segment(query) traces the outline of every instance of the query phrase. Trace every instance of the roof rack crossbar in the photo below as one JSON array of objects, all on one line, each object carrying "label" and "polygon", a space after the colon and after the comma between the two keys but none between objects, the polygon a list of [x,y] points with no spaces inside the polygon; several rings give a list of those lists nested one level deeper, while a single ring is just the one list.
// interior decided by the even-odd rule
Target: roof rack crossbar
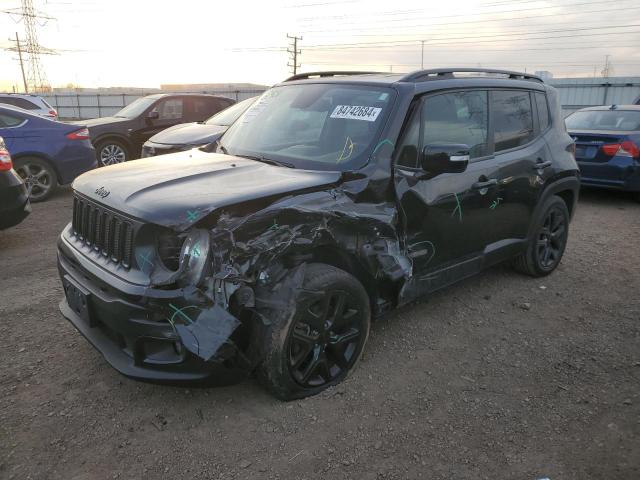
[{"label": "roof rack crossbar", "polygon": [[505,75],[510,79],[531,80],[544,83],[542,78],[538,76],[526,73],[506,70],[478,68],[443,68],[441,69],[431,69],[415,71],[404,76],[398,81],[409,82],[414,82],[428,80],[435,80],[454,77],[454,73],[481,73]]},{"label": "roof rack crossbar", "polygon": [[290,81],[301,80],[308,79],[312,77],[324,77],[347,76],[351,75],[372,74],[379,74],[382,72],[362,71],[321,71],[319,72],[310,72],[297,74],[290,77],[285,80],[285,82]]}]

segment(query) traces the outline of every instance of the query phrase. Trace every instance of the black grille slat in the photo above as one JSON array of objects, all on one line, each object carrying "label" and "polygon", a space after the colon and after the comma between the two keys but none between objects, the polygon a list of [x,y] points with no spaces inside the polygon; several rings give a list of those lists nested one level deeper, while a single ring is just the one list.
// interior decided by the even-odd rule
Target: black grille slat
[{"label": "black grille slat", "polygon": [[133,254],[133,248],[134,226],[132,222],[117,214],[113,213],[101,206],[78,197],[74,197],[72,220],[73,231],[78,241],[90,246],[95,250],[101,252],[103,256],[116,263],[120,263],[124,268],[130,268]]}]

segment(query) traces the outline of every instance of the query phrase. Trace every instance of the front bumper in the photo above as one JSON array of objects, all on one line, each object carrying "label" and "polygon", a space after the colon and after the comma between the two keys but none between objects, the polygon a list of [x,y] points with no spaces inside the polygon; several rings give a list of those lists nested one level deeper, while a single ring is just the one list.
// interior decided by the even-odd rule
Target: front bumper
[{"label": "front bumper", "polygon": [[[60,303],[60,311],[92,345],[100,352],[111,366],[124,375],[139,380],[164,383],[204,383],[212,385],[226,385],[239,382],[247,376],[249,369],[238,360],[237,350],[233,342],[225,343],[210,360],[206,361],[190,352],[184,345],[181,336],[167,319],[165,307],[172,304],[181,308],[186,305],[183,289],[165,290],[124,283],[121,279],[110,281],[113,275],[105,271],[99,272],[99,267],[85,268],[88,261],[81,256],[65,238],[61,236],[58,246],[58,269],[66,294]],[[68,301],[72,293],[80,292],[86,306],[80,309]]]}]

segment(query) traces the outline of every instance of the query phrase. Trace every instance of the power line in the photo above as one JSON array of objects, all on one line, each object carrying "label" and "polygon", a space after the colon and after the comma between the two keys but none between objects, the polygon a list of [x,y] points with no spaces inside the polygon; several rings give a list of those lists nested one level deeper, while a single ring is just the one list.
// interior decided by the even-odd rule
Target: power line
[{"label": "power line", "polygon": [[[427,24],[423,23],[410,25],[401,25],[402,28],[422,28],[436,26],[456,25],[475,24],[481,24],[499,22],[525,20],[535,18],[554,17],[558,17],[558,13],[553,13],[549,14],[543,14],[523,16],[484,19],[454,22],[440,22]],[[611,13],[611,8],[606,9],[592,10],[585,11],[571,12],[562,13],[563,17],[579,16],[594,13]],[[374,26],[376,27],[358,28],[349,27],[348,32],[370,31],[388,27]],[[315,33],[324,33],[328,30],[324,28],[320,30],[313,30],[305,29],[306,34]],[[638,7],[629,7],[624,10],[627,11],[638,10]],[[332,30],[333,34],[346,31],[339,31],[334,28]],[[626,0],[618,0],[621,1],[628,1]]]}]

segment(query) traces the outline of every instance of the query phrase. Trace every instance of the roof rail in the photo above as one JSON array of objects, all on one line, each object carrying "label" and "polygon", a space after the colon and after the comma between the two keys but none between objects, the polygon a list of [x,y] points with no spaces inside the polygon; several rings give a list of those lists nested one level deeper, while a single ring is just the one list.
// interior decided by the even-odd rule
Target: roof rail
[{"label": "roof rail", "polygon": [[407,82],[414,82],[430,80],[437,80],[445,78],[453,78],[455,73],[473,73],[494,74],[503,75],[510,79],[531,80],[544,83],[541,77],[527,73],[496,69],[474,68],[444,68],[440,69],[432,69],[416,71],[407,74],[398,81]]},{"label": "roof rail", "polygon": [[297,74],[290,77],[283,81],[291,81],[308,79],[312,77],[324,77],[347,76],[351,75],[372,74],[379,74],[382,72],[362,71],[322,71],[320,72],[310,72]]}]

